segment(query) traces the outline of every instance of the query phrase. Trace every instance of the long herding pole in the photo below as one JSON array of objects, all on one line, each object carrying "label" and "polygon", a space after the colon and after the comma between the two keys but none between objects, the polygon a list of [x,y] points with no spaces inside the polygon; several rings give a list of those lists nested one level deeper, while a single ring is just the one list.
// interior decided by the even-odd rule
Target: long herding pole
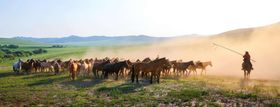
[{"label": "long herding pole", "polygon": [[[220,47],[235,53],[240,55],[242,56],[244,55],[236,51],[221,45],[214,43],[212,44],[219,47]],[[251,59],[253,62],[257,62],[255,60]]]}]

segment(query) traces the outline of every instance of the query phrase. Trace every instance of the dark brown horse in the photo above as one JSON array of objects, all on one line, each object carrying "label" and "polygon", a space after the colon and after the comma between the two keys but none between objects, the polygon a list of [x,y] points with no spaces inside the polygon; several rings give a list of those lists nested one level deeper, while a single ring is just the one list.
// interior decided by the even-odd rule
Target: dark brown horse
[{"label": "dark brown horse", "polygon": [[252,66],[253,65],[249,62],[243,62],[242,64],[242,68],[244,72],[244,77],[245,79],[249,79],[250,77],[250,73],[252,69],[253,71]]},{"label": "dark brown horse", "polygon": [[156,78],[158,83],[160,82],[160,78],[161,72],[165,66],[166,66],[170,65],[169,61],[165,58],[160,58],[158,59],[157,59],[147,63],[143,62],[138,63],[134,63],[131,69],[131,79],[133,83],[136,78],[136,82],[139,83],[138,78],[141,71],[142,71],[143,74],[147,74],[149,73],[151,74],[150,79],[150,83],[153,83],[153,79]]},{"label": "dark brown horse", "polygon": [[151,60],[148,56],[147,58],[146,58],[141,62],[151,62]]},{"label": "dark brown horse", "polygon": [[[94,76],[94,78],[100,78],[99,73],[100,72],[104,71],[103,70],[104,65],[108,64],[109,63],[111,62],[108,60],[98,60],[96,59],[93,63],[92,71]],[[104,75],[103,73],[102,75]]]},{"label": "dark brown horse", "polygon": [[108,75],[111,74],[115,73],[116,77],[116,80],[118,80],[118,76],[120,71],[124,68],[129,68],[129,61],[128,60],[122,61],[121,61],[113,63],[109,63],[105,65],[104,64],[103,71],[105,73],[104,77],[107,78],[108,78]]},{"label": "dark brown horse", "polygon": [[27,74],[31,73],[32,69],[33,69],[33,65],[35,61],[36,60],[30,59],[26,60],[28,61],[22,63],[22,69],[24,73],[29,73]]},{"label": "dark brown horse", "polygon": [[190,62],[177,62],[176,67],[178,75],[179,73],[189,75],[189,74],[187,70],[187,69],[190,65],[194,65],[194,62],[192,61],[188,61]]}]

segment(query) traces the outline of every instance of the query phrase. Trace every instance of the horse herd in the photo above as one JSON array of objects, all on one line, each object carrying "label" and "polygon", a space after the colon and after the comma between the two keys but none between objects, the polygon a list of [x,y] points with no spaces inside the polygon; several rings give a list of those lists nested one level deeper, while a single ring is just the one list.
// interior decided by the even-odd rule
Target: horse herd
[{"label": "horse herd", "polygon": [[68,71],[71,79],[74,80],[79,77],[84,77],[86,76],[96,78],[102,78],[106,79],[110,74],[118,81],[119,76],[126,77],[130,77],[132,82],[136,82],[139,83],[138,77],[145,78],[150,78],[150,83],[153,83],[153,81],[160,82],[161,75],[184,75],[189,76],[193,71],[197,76],[197,69],[201,69],[201,75],[204,71],[206,75],[205,69],[208,65],[212,66],[211,61],[205,62],[196,61],[198,62],[191,61],[185,62],[181,60],[174,60],[170,61],[166,58],[157,58],[152,60],[148,57],[142,60],[142,61],[138,59],[133,62],[129,60],[121,60],[118,58],[111,58],[105,57],[107,58],[99,59],[96,58],[75,60],[71,59],[64,61],[58,59],[47,61],[49,60],[29,59],[24,62],[20,60],[13,64],[13,71],[18,74],[21,73],[27,74],[31,73],[44,72],[52,72],[56,75]]}]

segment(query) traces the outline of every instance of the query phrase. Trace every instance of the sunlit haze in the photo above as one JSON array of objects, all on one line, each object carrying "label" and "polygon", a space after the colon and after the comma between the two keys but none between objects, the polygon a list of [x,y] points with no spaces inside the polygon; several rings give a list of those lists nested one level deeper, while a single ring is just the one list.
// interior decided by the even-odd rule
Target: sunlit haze
[{"label": "sunlit haze", "polygon": [[280,4],[279,0],[46,0],[0,0],[0,37],[28,36],[35,37],[59,37],[71,35],[87,36],[100,35],[114,36],[137,35],[143,34],[151,36],[178,36],[192,34],[198,34],[207,35],[219,33],[229,30],[241,28],[253,27],[266,25],[278,22],[280,21],[280,16],[279,12],[280,8],[279,4]]}]

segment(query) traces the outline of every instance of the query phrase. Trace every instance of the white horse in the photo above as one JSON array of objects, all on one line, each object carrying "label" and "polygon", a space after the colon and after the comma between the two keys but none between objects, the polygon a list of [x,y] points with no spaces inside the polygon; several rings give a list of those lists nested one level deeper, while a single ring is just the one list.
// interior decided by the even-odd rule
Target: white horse
[{"label": "white horse", "polygon": [[21,67],[23,62],[22,62],[20,58],[19,61],[14,63],[13,66],[13,71],[18,74],[21,70],[23,68]]}]

